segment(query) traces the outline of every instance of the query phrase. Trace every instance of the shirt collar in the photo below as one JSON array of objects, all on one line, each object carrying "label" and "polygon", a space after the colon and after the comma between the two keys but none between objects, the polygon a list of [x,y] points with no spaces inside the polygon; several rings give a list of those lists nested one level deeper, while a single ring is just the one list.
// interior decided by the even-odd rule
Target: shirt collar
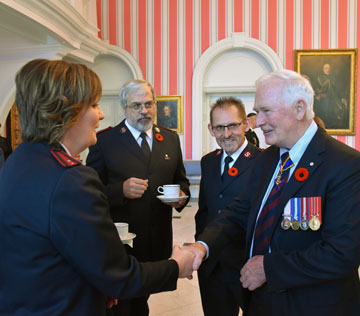
[{"label": "shirt collar", "polygon": [[[231,155],[231,158],[233,158],[233,162],[235,162],[246,147],[248,144],[248,142],[246,138],[245,138],[243,143],[238,149],[238,150]],[[222,164],[227,156],[228,156],[224,149],[223,151],[222,158]]]},{"label": "shirt collar", "polygon": [[72,156],[70,152],[67,147],[66,147],[64,143],[60,142],[61,145],[65,151],[69,156]]},{"label": "shirt collar", "polygon": [[312,122],[305,132],[304,134],[295,144],[290,150],[288,150],[284,148],[280,148],[280,157],[284,152],[289,151],[289,154],[291,159],[295,166],[297,165],[305,151],[307,147],[317,131],[318,127],[316,123],[313,120]]},{"label": "shirt collar", "polygon": [[[137,130],[137,129],[130,125],[127,119],[125,120],[125,124],[133,136],[136,140],[139,138],[142,131]],[[152,125],[151,128],[150,128],[146,131],[145,132],[150,139],[152,139]]]}]

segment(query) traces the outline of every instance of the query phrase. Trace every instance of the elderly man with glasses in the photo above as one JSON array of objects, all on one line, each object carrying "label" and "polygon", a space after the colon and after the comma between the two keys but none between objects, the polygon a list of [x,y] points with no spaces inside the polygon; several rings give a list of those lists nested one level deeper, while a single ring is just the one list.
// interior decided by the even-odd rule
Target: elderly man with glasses
[{"label": "elderly man with glasses", "polygon": [[[127,247],[128,253],[133,255],[141,261],[155,261],[169,258],[172,251],[172,206],[180,213],[190,198],[189,182],[186,176],[178,134],[174,132],[154,124],[156,109],[155,92],[151,84],[144,80],[136,79],[124,84],[120,91],[120,102],[126,118],[118,125],[98,133],[98,143],[91,148],[87,160],[87,165],[94,168],[98,173],[105,186],[110,206],[111,215],[114,222],[124,222],[129,223],[129,231],[136,234],[133,244],[133,248]],[[149,313],[146,296],[126,301],[119,301],[119,305],[113,308],[113,315],[130,315],[143,316]],[[182,198],[174,202],[164,202],[157,199],[158,192],[156,188],[166,184],[179,184]]]},{"label": "elderly man with glasses", "polygon": [[[245,134],[249,127],[243,103],[238,98],[219,98],[212,108],[210,114],[210,122],[208,126],[210,133],[216,140],[220,148],[204,156],[201,161],[201,170],[202,176],[200,185],[199,204],[199,209],[196,215],[196,239],[202,232],[207,224],[213,220],[240,192],[246,190],[251,168],[259,151],[256,147],[247,141]],[[242,307],[240,275],[241,261],[245,246],[245,233],[242,232],[226,247],[216,256],[203,262],[198,272],[198,276],[201,294],[202,304],[205,316],[215,316],[220,315],[235,316],[239,315],[239,307]]]}]

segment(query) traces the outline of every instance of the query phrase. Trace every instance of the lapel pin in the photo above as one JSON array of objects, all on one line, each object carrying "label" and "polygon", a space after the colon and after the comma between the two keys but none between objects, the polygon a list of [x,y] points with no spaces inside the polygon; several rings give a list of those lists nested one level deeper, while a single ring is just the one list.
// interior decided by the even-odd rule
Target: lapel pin
[{"label": "lapel pin", "polygon": [[160,133],[160,129],[157,127],[154,128],[154,129],[156,133]]},{"label": "lapel pin", "polygon": [[245,151],[247,152],[244,152],[243,156],[244,154],[244,157],[249,158],[252,156],[250,152],[249,151]]},{"label": "lapel pin", "polygon": [[127,129],[125,128],[127,127],[122,127],[120,131],[122,132],[120,133],[125,133]]},{"label": "lapel pin", "polygon": [[314,166],[314,162],[310,162],[309,164],[310,166]]},{"label": "lapel pin", "polygon": [[238,173],[238,171],[236,167],[233,167],[228,170],[228,174],[233,177],[237,175]]},{"label": "lapel pin", "polygon": [[169,154],[165,154],[165,158],[164,156],[165,160],[170,160],[171,158],[167,155]]},{"label": "lapel pin", "polygon": [[163,140],[163,136],[161,134],[157,133],[156,132],[155,137],[157,140],[157,141],[162,142]]},{"label": "lapel pin", "polygon": [[309,175],[309,171],[305,168],[300,168],[295,171],[295,179],[300,182],[301,182],[305,181],[308,177]]}]

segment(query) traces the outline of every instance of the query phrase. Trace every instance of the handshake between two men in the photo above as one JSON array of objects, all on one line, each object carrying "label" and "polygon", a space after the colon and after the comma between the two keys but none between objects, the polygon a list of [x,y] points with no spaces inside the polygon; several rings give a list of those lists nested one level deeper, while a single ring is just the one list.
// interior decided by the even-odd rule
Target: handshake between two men
[{"label": "handshake between two men", "polygon": [[[173,253],[171,258],[178,262],[179,268],[179,278],[185,278],[192,279],[192,272],[198,270],[200,266],[204,259],[207,255],[207,249],[202,243],[196,242],[194,243],[186,243],[181,249],[177,244],[173,248]],[[241,275],[240,280],[244,288],[248,288],[251,292],[263,285],[266,281],[266,277],[264,267],[264,257],[261,255],[251,257],[243,267],[240,272]]]}]

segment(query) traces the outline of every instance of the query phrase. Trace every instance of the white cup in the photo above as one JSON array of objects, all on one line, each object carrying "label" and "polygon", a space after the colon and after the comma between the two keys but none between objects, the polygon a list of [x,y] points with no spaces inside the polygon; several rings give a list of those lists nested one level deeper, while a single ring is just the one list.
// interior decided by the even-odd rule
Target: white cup
[{"label": "white cup", "polygon": [[178,184],[169,184],[171,185],[167,185],[159,186],[157,190],[158,190],[158,192],[163,194],[166,198],[175,198],[180,196],[180,185]]},{"label": "white cup", "polygon": [[129,224],[127,223],[121,222],[117,222],[119,223],[115,223],[116,228],[121,239],[126,238],[126,237],[128,234],[129,228]]}]

